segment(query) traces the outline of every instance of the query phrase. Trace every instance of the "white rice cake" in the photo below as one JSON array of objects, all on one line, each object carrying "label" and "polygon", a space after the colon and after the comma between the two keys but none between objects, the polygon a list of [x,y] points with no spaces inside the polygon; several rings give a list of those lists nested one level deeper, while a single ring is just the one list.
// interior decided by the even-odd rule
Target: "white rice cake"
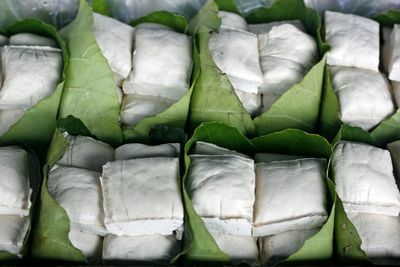
[{"label": "white rice cake", "polygon": [[58,83],[59,83],[62,69],[62,61],[61,50],[55,48],[45,47],[11,46],[6,46],[1,49],[1,60],[2,70],[4,77],[3,85],[0,91],[0,109],[4,109],[29,108],[35,105],[41,100],[50,96],[55,90]]},{"label": "white rice cake", "polygon": [[325,160],[321,159],[298,159],[300,160],[279,161],[268,163],[260,163],[256,164],[256,200],[254,206],[254,216],[253,236],[267,236],[295,230],[305,230],[320,227],[324,224],[328,217],[327,206],[327,192],[325,178]]},{"label": "white rice cake", "polygon": [[131,59],[133,50],[134,36],[135,29],[129,25],[123,23],[115,19],[95,13],[93,13],[93,29],[96,40],[104,56],[107,60],[114,74],[115,80],[117,85],[121,85],[123,80],[127,78],[132,68],[132,63]]},{"label": "white rice cake", "polygon": [[6,36],[0,34],[0,46],[4,46],[8,44],[9,38]]},{"label": "white rice cake", "polygon": [[18,33],[20,34],[16,34],[9,37],[9,45],[13,45],[36,46],[45,46],[57,48],[59,46],[58,45],[57,41],[51,38],[46,37],[30,33]]},{"label": "white rice cake", "polygon": [[22,118],[26,111],[25,109],[13,109],[9,110],[0,110],[0,136],[4,135],[14,124]]},{"label": "white rice cake", "polygon": [[286,161],[288,160],[303,159],[307,157],[296,155],[281,154],[269,153],[258,153],[254,155],[254,159],[256,163],[268,163],[276,161]]},{"label": "white rice cake", "polygon": [[258,262],[258,258],[259,254],[257,243],[257,238],[250,236],[237,236],[225,234],[219,234],[211,233],[211,234],[218,246],[221,251],[230,257],[231,263],[235,265],[246,264],[252,266],[256,266]]},{"label": "white rice cake", "polygon": [[115,160],[126,160],[139,158],[160,157],[169,157],[174,158],[172,157],[180,158],[180,143],[170,143],[158,145],[148,145],[137,143],[129,143],[116,148],[115,153]]},{"label": "white rice cake", "polygon": [[56,165],[49,173],[48,182],[47,184],[49,193],[66,212],[69,218],[71,227],[99,235],[106,235],[107,233],[103,223],[104,218],[102,198],[102,194],[100,186],[100,173],[84,169]]},{"label": "white rice cake", "polygon": [[242,153],[222,147],[216,145],[211,143],[201,141],[197,141],[195,144],[193,149],[192,154],[207,155],[234,155],[246,158],[250,158],[250,157]]},{"label": "white rice cake", "polygon": [[191,160],[186,187],[193,206],[197,213],[203,220],[209,232],[223,234],[227,234],[243,236],[250,236],[251,232],[253,217],[254,192],[255,184],[254,160],[234,155],[190,155]]},{"label": "white rice cake", "polygon": [[327,64],[334,66],[342,66],[353,67],[378,71],[380,47],[379,38],[379,23],[371,19],[351,14],[346,14],[329,11],[325,11],[325,38],[327,42],[331,47],[327,55]]},{"label": "white rice cake", "polygon": [[253,116],[255,116],[259,114],[261,109],[261,98],[260,94],[256,94],[244,92],[240,90],[235,90],[236,94],[243,106],[246,110],[249,113]]},{"label": "white rice cake", "polygon": [[260,247],[260,258],[262,264],[272,264],[285,259],[295,253],[302,248],[306,240],[307,240],[318,232],[321,228],[315,228],[308,230],[302,230],[290,231],[274,235],[263,237],[259,239]]},{"label": "white rice cake", "polygon": [[227,75],[234,89],[253,94],[258,94],[258,87],[261,85],[263,78],[260,65],[257,35],[248,32],[229,30],[225,30],[218,33],[213,33],[208,44],[213,59],[216,65],[221,71]]},{"label": "white rice cake", "polygon": [[164,111],[170,107],[175,101],[160,97],[150,96],[145,96],[135,95],[124,95],[122,102],[120,119],[123,125],[134,126],[144,119],[150,117],[154,116]]},{"label": "white rice cake", "polygon": [[346,212],[355,212],[374,213],[391,216],[398,216],[400,212],[400,194],[395,182],[393,171],[392,163],[389,151],[365,144],[348,142],[340,142],[334,150],[332,163],[335,176],[336,192],[341,199]]},{"label": "white rice cake", "polygon": [[95,260],[101,259],[102,248],[103,238],[100,236],[92,233],[84,232],[78,229],[71,229],[68,235],[68,237],[72,245],[76,248],[81,251],[86,258]]},{"label": "white rice cake", "polygon": [[388,74],[388,76],[390,80],[396,81],[400,82],[400,24],[396,24],[393,28],[391,35],[390,44],[390,50],[391,48],[390,55],[388,69],[389,76]]},{"label": "white rice cake", "polygon": [[136,30],[135,35],[135,51],[133,57],[133,70],[123,85],[123,90],[125,94],[133,94],[160,97],[175,101],[179,100],[188,91],[192,68],[192,47],[191,38],[187,35],[167,30],[160,30],[141,28]]},{"label": "white rice cake", "polygon": [[170,235],[183,225],[184,212],[181,196],[179,158],[155,157],[109,162],[104,167],[101,179],[104,199],[105,223],[107,230],[111,233],[117,235],[129,235],[134,236],[138,235],[157,234]]},{"label": "white rice cake", "polygon": [[152,235],[132,236],[123,236],[109,235],[105,237],[103,248],[103,260],[111,261],[120,260],[127,261],[148,262],[168,264],[180,251],[180,245],[174,236],[167,236],[156,234]]},{"label": "white rice cake", "polygon": [[30,197],[32,192],[30,185],[28,167],[28,156],[26,151],[20,148],[14,147],[0,147],[0,164],[1,168],[0,183],[0,214],[9,214],[23,216],[28,215],[31,204]]},{"label": "white rice cake", "polygon": [[348,217],[355,227],[362,241],[361,248],[372,262],[376,264],[391,264],[390,260],[397,259],[397,262],[400,257],[400,217],[388,216],[366,213],[347,213]]},{"label": "white rice cake", "polygon": [[23,217],[16,215],[0,215],[0,252],[10,252],[8,253],[16,254],[21,257],[19,254],[23,246],[24,241],[28,232],[29,226],[30,225],[28,217]]},{"label": "white rice cake", "polygon": [[223,11],[219,11],[218,13],[218,17],[222,19],[221,20],[220,30],[226,30],[224,29],[231,30],[236,30],[247,31],[247,23],[245,19],[241,16],[235,13],[231,12]]},{"label": "white rice cake", "polygon": [[307,34],[290,24],[283,24],[278,26],[274,26],[269,32],[263,34],[259,34],[260,62],[264,78],[263,84],[260,88],[260,92],[264,94],[270,94],[281,95],[293,85],[301,81],[306,73],[315,62],[318,54],[317,45],[313,37]]},{"label": "white rice cake", "polygon": [[174,31],[173,29],[165,25],[157,23],[145,22],[146,23],[141,23],[137,25],[136,24],[136,29],[144,29],[161,30],[165,30]]},{"label": "white rice cake", "polygon": [[389,84],[385,76],[381,73],[373,71],[354,68],[342,67],[330,67],[330,72],[332,87],[338,98],[340,109],[340,117],[342,122],[356,127],[360,127],[365,130],[369,130],[378,125],[383,120],[389,116],[395,111]]},{"label": "white rice cake", "polygon": [[56,164],[86,169],[98,172],[102,172],[102,166],[107,163],[114,160],[114,148],[113,148],[107,144],[89,137],[81,136],[72,136],[65,133],[64,136],[67,141],[68,141],[69,145],[63,156]]},{"label": "white rice cake", "polygon": [[283,20],[281,21],[277,21],[265,23],[253,24],[249,24],[248,27],[249,31],[253,33],[258,34],[268,33],[273,27],[282,25],[283,24],[289,24],[295,27],[301,31],[306,32],[306,30],[303,24],[300,20]]}]

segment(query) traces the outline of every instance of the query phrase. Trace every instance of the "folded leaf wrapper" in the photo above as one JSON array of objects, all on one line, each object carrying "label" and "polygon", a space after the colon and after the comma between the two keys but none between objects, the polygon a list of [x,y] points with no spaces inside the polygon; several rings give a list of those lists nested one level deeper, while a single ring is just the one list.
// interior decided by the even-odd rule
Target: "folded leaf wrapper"
[{"label": "folded leaf wrapper", "polygon": [[[294,85],[285,93],[265,112],[253,119],[243,106],[238,97],[235,93],[233,87],[226,74],[222,73],[215,64],[208,46],[212,33],[219,31],[221,19],[217,14],[219,10],[223,11],[238,12],[233,1],[208,1],[193,19],[190,24],[190,29],[200,53],[200,76],[194,88],[190,109],[189,125],[192,130],[202,122],[211,121],[219,121],[231,126],[238,128],[241,133],[249,136],[267,134],[289,128],[295,128],[308,131],[315,131],[318,118],[323,76],[323,70],[326,59],[322,56],[328,47],[321,41],[319,32],[320,28],[320,20],[318,15],[314,10],[306,8],[303,1],[296,1],[278,0],[269,8],[261,8],[245,18],[250,23],[261,23],[286,20],[300,20],[305,25],[306,31],[314,37],[318,45],[320,62],[310,69],[301,82]],[[228,26],[221,26],[225,30]],[[225,12],[219,15],[224,17]]]},{"label": "folded leaf wrapper", "polygon": [[[306,133],[295,129],[291,129],[263,136],[250,140],[245,137],[239,130],[221,123],[214,123],[210,122],[201,124],[195,131],[193,136],[187,143],[185,147],[185,161],[186,171],[190,167],[190,160],[189,153],[195,146],[195,154],[198,150],[196,142],[200,141],[210,143],[225,148],[233,150],[251,156],[258,152],[281,153],[292,155],[299,155],[313,157],[329,158],[332,152],[329,143],[323,138],[319,136]],[[189,172],[187,171],[183,179],[183,195],[186,212],[184,242],[184,248],[182,254],[184,254],[184,260],[191,262],[227,262],[236,260],[223,253],[210,233],[207,229],[203,221],[194,208],[191,200],[185,186],[187,177]],[[334,212],[336,200],[333,182],[327,177],[328,200],[329,204],[328,212],[329,216],[327,221],[319,231],[305,242],[300,249],[285,260],[293,262],[316,261],[329,261],[332,255],[333,247]],[[225,153],[222,149],[220,153]]]}]

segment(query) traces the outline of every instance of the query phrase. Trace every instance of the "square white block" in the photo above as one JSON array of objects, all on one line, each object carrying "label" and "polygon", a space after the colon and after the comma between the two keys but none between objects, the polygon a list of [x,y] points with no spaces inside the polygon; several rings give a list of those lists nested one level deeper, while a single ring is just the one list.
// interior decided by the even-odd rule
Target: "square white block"
[{"label": "square white block", "polygon": [[395,81],[400,81],[400,25],[396,24],[393,28],[391,35],[390,42],[390,54],[388,70],[389,74],[389,79]]},{"label": "square white block", "polygon": [[69,218],[71,227],[99,235],[103,235],[108,234],[103,223],[104,218],[101,187],[100,186],[100,173],[84,169],[56,165],[49,173],[48,182],[47,184],[49,193],[66,212]]},{"label": "square white block", "polygon": [[57,41],[51,38],[46,37],[30,33],[18,33],[20,34],[16,34],[9,37],[9,45],[15,45],[36,46],[47,46],[56,48],[59,46],[58,45]]},{"label": "square white block", "polygon": [[150,117],[154,116],[168,109],[175,101],[160,97],[133,95],[124,95],[122,102],[120,119],[123,125],[134,126],[144,119]]},{"label": "square white block", "polygon": [[192,152],[192,154],[208,155],[234,155],[246,158],[251,158],[245,154],[232,150],[222,147],[216,145],[211,143],[201,141],[197,141],[194,146]]},{"label": "square white block", "polygon": [[282,25],[283,24],[289,24],[293,26],[294,26],[301,31],[306,32],[306,30],[303,24],[300,20],[283,20],[281,21],[276,21],[265,23],[253,24],[249,24],[248,27],[249,31],[256,34],[261,34],[269,32],[273,27]]},{"label": "square white block", "polygon": [[1,136],[7,132],[18,120],[22,118],[26,111],[25,109],[12,109],[10,110],[0,110],[0,136]]},{"label": "square white block", "polygon": [[260,238],[260,258],[262,264],[272,264],[285,259],[295,253],[302,248],[306,240],[307,240],[317,233],[321,228],[315,228],[308,230],[298,230],[285,232],[278,234],[264,237]]},{"label": "square white block", "polygon": [[0,164],[1,168],[0,179],[0,214],[11,214],[23,216],[28,215],[31,204],[30,197],[32,192],[30,185],[28,167],[28,156],[26,151],[17,147],[0,147]]},{"label": "square white block", "polygon": [[161,97],[177,101],[188,91],[192,68],[192,45],[191,38],[186,35],[168,30],[139,28],[135,33],[135,51],[133,55],[133,70],[123,85],[123,90],[125,94],[134,94]]},{"label": "square white block", "polygon": [[105,223],[107,230],[111,233],[117,235],[131,235],[162,234],[167,235],[171,234],[183,225],[184,212],[181,196],[180,181],[179,158],[154,157],[156,158],[144,158],[120,161],[109,162],[104,166],[101,180],[104,199]]},{"label": "square white block", "polygon": [[389,84],[385,76],[381,73],[373,71],[354,68],[342,67],[330,67],[330,72],[332,87],[338,98],[340,109],[340,117],[342,122],[356,127],[360,127],[366,130],[370,130],[394,112],[394,106]]},{"label": "square white block", "polygon": [[89,261],[92,259],[96,261],[97,261],[101,258],[103,238],[99,235],[82,231],[79,229],[77,229],[71,228],[68,237],[72,245],[83,253],[84,256],[89,259]]},{"label": "square white block", "polygon": [[29,228],[30,223],[28,217],[23,217],[16,215],[0,215],[0,250],[1,252],[5,251],[13,254],[17,254],[20,257],[19,253],[21,250]]},{"label": "square white block", "polygon": [[231,12],[223,11],[218,11],[218,16],[221,20],[220,30],[226,30],[224,29],[231,30],[238,30],[247,31],[247,23],[245,19],[241,16],[235,13]]},{"label": "square white block", "polygon": [[148,145],[137,143],[129,143],[119,147],[115,149],[115,160],[126,160],[139,158],[160,157],[171,157],[171,158],[175,157],[180,158],[180,143],[170,143],[158,145]]},{"label": "square white block", "polygon": [[203,220],[209,232],[245,236],[250,236],[253,218],[254,191],[255,185],[254,160],[238,156],[230,155],[192,155],[187,180],[186,188],[193,206],[197,213]]},{"label": "square white block", "polygon": [[132,68],[132,63],[131,59],[133,50],[134,36],[135,29],[129,25],[128,25],[117,20],[97,13],[93,13],[93,30],[97,43],[99,46],[102,53],[107,60],[114,74],[116,80],[116,84],[120,85],[123,80],[127,78]]},{"label": "square white block", "polygon": [[400,259],[400,217],[380,215],[379,214],[363,213],[347,213],[348,217],[355,227],[362,241],[361,248],[372,262],[378,264],[390,264],[391,259]]},{"label": "square white block", "polygon": [[1,49],[1,62],[3,75],[4,79],[2,88],[0,90],[0,108],[3,109],[29,108],[35,105],[41,100],[50,96],[55,90],[58,83],[59,83],[62,69],[62,59],[61,50],[56,48],[33,46],[6,46]]},{"label": "square white block", "polygon": [[351,14],[346,14],[329,11],[325,11],[325,37],[326,41],[331,47],[327,55],[327,65],[353,67],[378,71],[380,46],[379,41],[379,23],[371,19]]},{"label": "square white block", "polygon": [[298,159],[300,160],[279,161],[268,163],[260,163],[256,164],[256,200],[254,206],[254,219],[253,236],[265,236],[272,235],[294,230],[306,230],[322,226],[325,222],[328,216],[327,207],[327,193],[325,177],[325,167],[326,161],[322,159]]},{"label": "square white block", "polygon": [[271,153],[258,153],[254,155],[254,159],[256,163],[268,163],[276,161],[285,161],[290,160],[303,159],[307,157],[296,155],[281,154]]},{"label": "square white block", "polygon": [[337,194],[341,199],[346,212],[355,212],[376,213],[391,216],[397,216],[400,212],[400,194],[395,181],[391,159],[389,151],[365,144],[348,142],[341,142],[335,148],[332,161]]},{"label": "square white block", "polygon": [[211,233],[211,234],[218,246],[221,251],[229,256],[231,259],[232,264],[236,265],[245,264],[252,266],[256,266],[258,262],[259,251],[257,244],[257,238],[250,236],[238,236],[226,234],[219,234]]},{"label": "square white block", "polygon": [[156,234],[153,235],[129,236],[123,236],[109,235],[105,237],[103,247],[103,260],[110,260],[108,261],[116,260],[159,263],[168,264],[180,251],[180,243],[176,240],[174,236],[167,236]]},{"label": "square white block", "polygon": [[258,87],[262,82],[262,75],[259,58],[258,42],[257,35],[247,32],[231,30],[225,30],[218,33],[213,33],[208,44],[212,57],[216,65],[221,71],[227,75],[234,89],[249,93],[256,94],[258,93]]},{"label": "square white block", "polygon": [[113,148],[107,144],[89,137],[81,136],[71,136],[64,132],[64,136],[67,141],[69,145],[65,152],[63,156],[56,164],[86,169],[98,172],[102,172],[102,166],[107,163],[114,160],[114,148]]}]

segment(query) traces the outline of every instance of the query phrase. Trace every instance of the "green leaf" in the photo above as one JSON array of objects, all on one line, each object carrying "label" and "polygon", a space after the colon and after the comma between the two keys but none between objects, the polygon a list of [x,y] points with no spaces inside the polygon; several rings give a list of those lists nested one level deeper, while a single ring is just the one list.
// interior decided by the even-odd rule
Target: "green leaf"
[{"label": "green leaf", "polygon": [[212,0],[208,0],[203,6],[199,12],[190,20],[189,25],[189,32],[194,36],[198,33],[203,31],[207,31],[211,30],[218,31],[219,28],[221,23],[221,19],[217,16],[218,8],[217,4]]},{"label": "green leaf", "polygon": [[82,252],[72,246],[69,240],[68,235],[70,228],[70,224],[68,216],[66,212],[54,199],[49,193],[47,185],[48,177],[48,173],[51,168],[63,155],[68,147],[68,143],[65,139],[62,133],[57,130],[54,135],[48,151],[47,164],[43,167],[44,177],[40,197],[38,211],[34,230],[32,234],[33,236],[31,251],[32,257],[38,259],[57,260],[61,260],[73,262],[86,262],[86,259]]},{"label": "green leaf", "polygon": [[240,12],[236,4],[233,0],[215,0],[220,10],[222,10],[238,14],[240,14]]},{"label": "green leaf", "polygon": [[[26,112],[20,120],[10,127],[10,128],[4,135],[0,137],[0,144],[6,145],[13,144],[21,144],[33,149],[40,159],[43,159],[44,153],[51,140],[52,135],[56,127],[57,112],[58,110],[63,88],[63,81],[57,87],[52,95],[47,98],[40,101]],[[55,28],[43,22],[33,19],[27,19],[18,22],[6,29],[1,30],[7,35],[11,35],[23,32],[27,32],[50,37],[56,40],[62,50],[64,66],[65,69],[65,64],[68,60],[68,53],[64,42],[58,33]],[[64,80],[65,75],[64,72],[61,76],[61,80]]]},{"label": "green leaf", "polygon": [[371,133],[371,137],[375,140],[376,143],[382,146],[386,145],[386,144],[400,139],[400,109],[397,109],[396,113],[394,114],[389,118],[380,123]]},{"label": "green leaf", "polygon": [[257,135],[267,134],[288,128],[294,128],[309,131],[314,131],[316,127],[318,119],[322,92],[323,76],[326,59],[326,56],[307,73],[302,82],[294,85],[274,103],[270,109],[254,119]]},{"label": "green leaf", "polygon": [[[220,251],[212,236],[208,232],[203,222],[194,209],[185,187],[190,161],[188,154],[192,146],[198,141],[202,141],[211,143],[252,156],[255,152],[281,153],[319,157],[330,159],[332,152],[332,148],[328,141],[322,137],[314,134],[309,134],[299,130],[290,129],[249,140],[236,128],[220,123],[208,122],[200,125],[194,132],[193,137],[185,144],[185,159],[186,173],[183,179],[183,194],[186,211],[185,238],[184,249],[182,254],[185,254],[185,261],[194,262],[200,261],[204,262],[229,262],[229,257]],[[306,241],[303,247],[286,260],[292,262],[317,261],[326,261],[331,259],[333,248],[334,212],[336,200],[336,196],[333,183],[327,177],[327,183],[329,194],[329,204],[331,211],[328,220],[320,231],[315,235]]]},{"label": "green leaf", "polygon": [[395,25],[393,24],[398,24],[400,21],[400,11],[396,10],[389,10],[391,11],[387,11],[385,14],[381,14],[375,17],[374,20],[375,20],[381,24],[383,26],[389,27],[393,27]]},{"label": "green leaf", "polygon": [[[200,54],[200,74],[194,86],[190,105],[189,122],[189,126],[192,131],[194,129],[203,122],[210,121],[218,121],[237,128],[243,133],[248,134],[254,134],[254,126],[250,116],[244,108],[235,93],[227,76],[222,73],[215,64],[208,48],[208,44],[212,30],[208,25],[217,25],[221,22],[217,16],[218,6],[211,0],[205,5],[191,23],[191,29],[196,31],[194,38]],[[209,22],[204,22],[205,17],[209,19]]]},{"label": "green leaf", "polygon": [[78,135],[85,136],[89,136],[94,138],[94,136],[91,136],[90,132],[80,120],[70,115],[65,118],[62,118],[57,121],[57,129],[62,132],[67,132],[72,135],[76,136]]},{"label": "green leaf", "polygon": [[186,18],[183,16],[178,14],[174,14],[170,12],[166,11],[157,11],[140,18],[139,18],[135,20],[130,23],[133,27],[141,23],[149,22],[150,23],[156,23],[168,26],[175,30],[176,31],[182,33],[186,33],[186,32],[188,28],[188,24]]},{"label": "green leaf", "polygon": [[92,30],[93,24],[93,19],[92,10],[84,0],[80,0],[77,17],[70,24],[61,30],[62,36],[66,42],[70,55],[65,72],[66,76],[64,90],[60,106],[59,115],[60,118],[65,118],[71,115],[82,121],[88,130],[100,140],[116,145],[122,142],[122,135],[119,123],[119,111],[120,107],[113,75],[107,61],[102,54],[97,44]]},{"label": "green leaf", "polygon": [[107,16],[111,16],[111,7],[109,1],[105,0],[92,0],[92,8],[94,12]]}]

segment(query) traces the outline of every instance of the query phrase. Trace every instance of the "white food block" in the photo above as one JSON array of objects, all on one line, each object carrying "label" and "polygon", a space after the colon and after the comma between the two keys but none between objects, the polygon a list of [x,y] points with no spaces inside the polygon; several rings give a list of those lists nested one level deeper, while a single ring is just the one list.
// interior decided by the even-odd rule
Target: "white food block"
[{"label": "white food block", "polygon": [[54,48],[47,47],[11,46],[6,46],[2,48],[1,59],[2,70],[4,79],[2,88],[0,90],[0,108],[3,109],[29,108],[35,105],[41,100],[50,96],[55,90],[60,79],[62,68],[62,59],[61,50]]},{"label": "white food block", "polygon": [[96,40],[104,56],[107,60],[114,74],[117,85],[121,85],[122,81],[127,78],[132,68],[132,63],[131,59],[133,50],[134,36],[135,29],[129,25],[123,23],[115,19],[95,13],[93,13],[93,17],[94,25],[93,29]]},{"label": "white food block", "polygon": [[224,11],[219,11],[217,16],[221,18],[221,23],[220,27],[221,31],[226,29],[247,31],[247,23],[245,19],[236,13]]},{"label": "white food block", "polygon": [[180,143],[170,143],[158,145],[154,145],[154,146],[137,143],[129,143],[116,148],[115,153],[115,160],[126,160],[139,158],[162,157],[171,157],[171,158],[175,157],[180,158]]},{"label": "white food block", "polygon": [[27,110],[21,109],[13,109],[9,110],[0,110],[0,136],[1,136],[7,132],[18,120],[22,118],[26,111]]},{"label": "white food block", "polygon": [[246,158],[250,158],[250,157],[242,153],[240,153],[234,150],[230,150],[226,148],[218,146],[214,144],[201,141],[197,141],[194,146],[193,153],[191,154],[210,155],[234,155]]},{"label": "white food block", "polygon": [[388,69],[389,75],[388,75],[390,80],[396,81],[400,82],[400,24],[396,24],[393,28],[391,35],[390,44],[390,50],[391,48],[390,55]]},{"label": "white food block", "polygon": [[172,259],[180,252],[180,245],[174,236],[168,236],[155,234],[153,235],[129,236],[123,236],[109,235],[105,237],[103,248],[103,260],[111,261],[116,260],[131,261],[160,263],[169,264]]},{"label": "white food block", "polygon": [[157,23],[145,22],[146,23],[141,23],[137,25],[136,24],[136,29],[144,29],[161,30],[166,30],[173,31],[173,29],[165,25]]},{"label": "white food block", "polygon": [[117,235],[132,235],[130,236],[153,234],[160,234],[167,235],[171,234],[183,225],[184,212],[179,182],[180,178],[179,167],[179,158],[154,157],[156,158],[144,158],[110,162],[104,166],[101,180],[104,199],[105,223],[107,230],[111,233]]},{"label": "white food block", "polygon": [[45,46],[57,48],[59,46],[58,45],[57,41],[51,38],[46,37],[30,33],[18,33],[20,34],[16,34],[9,37],[9,45],[14,45],[35,46]]},{"label": "white food block", "polygon": [[248,32],[229,30],[225,30],[218,33],[213,33],[208,44],[213,59],[216,65],[221,71],[227,75],[234,89],[253,94],[258,94],[258,87],[261,85],[263,78],[260,65],[257,35]]},{"label": "white food block", "polygon": [[266,23],[253,24],[249,24],[248,27],[249,31],[253,33],[258,34],[268,33],[273,27],[282,25],[283,24],[289,24],[295,27],[299,30],[305,32],[306,32],[306,30],[302,22],[298,20],[284,20],[282,21],[277,21]]},{"label": "white food block", "polygon": [[28,170],[28,156],[25,150],[15,147],[0,147],[0,164],[1,168],[0,183],[0,214],[10,214],[24,216],[28,215],[31,204],[30,197],[32,192],[30,185]]},{"label": "white food block", "polygon": [[100,183],[100,173],[84,169],[56,165],[49,173],[48,182],[47,184],[49,193],[66,212],[69,218],[71,227],[99,235],[103,235],[108,234],[103,223],[104,217],[102,200],[103,201]]},{"label": "white food block", "polygon": [[356,127],[360,127],[365,130],[369,130],[376,126],[394,112],[394,106],[389,84],[385,76],[381,73],[373,71],[354,68],[342,67],[329,67],[333,90],[337,95],[340,108],[340,117],[342,122]]},{"label": "white food block", "polygon": [[253,116],[255,116],[259,114],[261,107],[261,99],[260,94],[257,94],[249,93],[239,90],[235,90],[236,94],[243,106],[246,110],[249,113]]},{"label": "white food block", "polygon": [[355,227],[361,239],[361,249],[365,252],[367,256],[373,263],[384,264],[389,264],[391,259],[396,259],[400,258],[400,217],[388,216],[366,213],[347,213],[348,217]]},{"label": "white food block", "polygon": [[394,99],[395,99],[395,103],[397,108],[400,108],[400,82],[396,82],[395,81],[391,82],[391,83],[393,91]]},{"label": "white food block", "polygon": [[72,245],[83,253],[84,256],[89,259],[101,259],[102,247],[102,242],[103,238],[100,236],[92,233],[84,232],[78,229],[71,229],[68,235],[68,237]]},{"label": "white food block", "polygon": [[400,212],[400,194],[395,182],[393,171],[392,163],[389,151],[365,144],[346,142],[341,142],[336,147],[334,151],[332,163],[335,176],[336,192],[341,199],[346,212],[357,212],[374,213],[392,216],[397,216]]},{"label": "white food block", "polygon": [[170,107],[175,101],[160,97],[150,96],[143,96],[130,94],[124,96],[122,103],[121,110],[121,119],[122,124],[130,126],[134,126],[144,119],[149,117],[154,116],[164,111]]},{"label": "white food block", "polygon": [[188,91],[192,67],[192,49],[191,38],[184,34],[162,29],[158,30],[154,29],[138,28],[135,34],[135,51],[133,55],[133,70],[123,85],[123,90],[125,94],[134,94],[159,97],[166,98],[173,101],[179,100]]},{"label": "white food block", "polygon": [[388,73],[389,71],[389,64],[391,53],[392,48],[391,45],[390,40],[392,32],[392,28],[388,27],[383,27],[382,30],[383,44],[381,48],[381,57],[383,68],[385,73]]},{"label": "white food block", "polygon": [[255,162],[258,163],[268,163],[276,161],[286,161],[288,160],[303,159],[307,157],[296,155],[281,154],[269,153],[258,153],[254,155]]},{"label": "white food block", "polygon": [[218,246],[221,251],[226,254],[230,257],[232,263],[236,265],[245,264],[252,266],[256,266],[258,262],[258,258],[259,254],[257,243],[257,238],[250,236],[237,236],[225,234],[219,234],[211,233],[211,234]]},{"label": "white food block", "polygon": [[306,240],[307,240],[318,232],[321,228],[316,228],[308,230],[302,230],[290,231],[274,235],[264,237],[260,238],[260,258],[262,264],[266,264],[276,262],[287,258],[302,248]]},{"label": "white food block", "polygon": [[68,142],[68,147],[65,152],[63,156],[56,164],[86,169],[98,172],[102,172],[102,166],[107,163],[114,160],[114,148],[113,148],[107,144],[89,137],[81,136],[72,136],[64,133],[65,138]]},{"label": "white food block", "polygon": [[371,19],[351,14],[346,14],[329,11],[325,11],[325,38],[327,42],[331,47],[327,55],[327,65],[353,67],[378,71],[380,47],[379,38],[379,23]]},{"label": "white food block", "polygon": [[20,256],[19,254],[21,250],[30,225],[28,217],[23,217],[16,215],[0,215],[0,253],[5,251]]},{"label": "white food block", "polygon": [[194,208],[205,224],[209,232],[245,236],[250,236],[252,227],[255,181],[254,160],[234,155],[190,155],[191,160],[186,187]]},{"label": "white food block", "polygon": [[300,160],[279,161],[268,163],[260,163],[256,164],[256,200],[254,206],[254,219],[253,236],[265,236],[272,235],[294,230],[305,230],[320,227],[324,224],[328,217],[327,206],[327,192],[325,178],[325,160],[319,159],[298,159]]},{"label": "white food block", "polygon": [[9,38],[6,36],[0,34],[0,46],[4,46],[8,44]]}]

